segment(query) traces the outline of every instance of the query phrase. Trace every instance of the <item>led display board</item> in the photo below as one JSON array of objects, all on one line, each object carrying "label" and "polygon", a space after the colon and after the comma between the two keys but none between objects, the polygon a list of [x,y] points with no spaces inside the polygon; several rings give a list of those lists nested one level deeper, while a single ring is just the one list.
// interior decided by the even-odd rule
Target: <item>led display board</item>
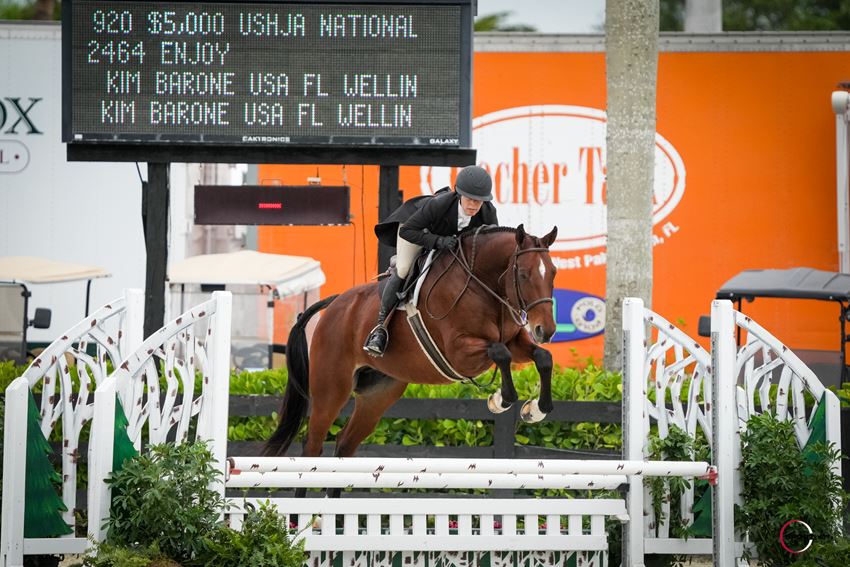
[{"label": "led display board", "polygon": [[350,223],[350,188],[345,186],[251,186],[196,185],[194,189],[194,224],[201,225],[340,225]]},{"label": "led display board", "polygon": [[413,2],[227,2],[66,0],[63,10],[63,141],[77,144],[192,145],[339,147],[463,148],[470,146],[471,128],[470,107],[472,0]]}]

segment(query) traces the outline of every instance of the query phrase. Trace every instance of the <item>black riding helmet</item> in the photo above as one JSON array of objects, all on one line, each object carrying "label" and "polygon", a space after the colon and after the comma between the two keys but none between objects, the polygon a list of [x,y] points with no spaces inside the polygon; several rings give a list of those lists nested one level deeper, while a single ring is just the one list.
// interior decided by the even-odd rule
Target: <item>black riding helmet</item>
[{"label": "black riding helmet", "polygon": [[482,201],[490,201],[494,198],[491,191],[492,183],[489,173],[481,167],[475,165],[464,167],[458,174],[455,184],[455,189],[457,193],[471,199]]}]

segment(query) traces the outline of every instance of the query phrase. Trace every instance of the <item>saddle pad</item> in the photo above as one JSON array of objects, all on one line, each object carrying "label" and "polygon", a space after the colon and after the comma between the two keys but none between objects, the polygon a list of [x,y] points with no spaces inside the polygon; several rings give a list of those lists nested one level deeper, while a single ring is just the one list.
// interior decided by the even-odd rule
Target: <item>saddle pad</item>
[{"label": "saddle pad", "polygon": [[396,310],[405,311],[405,307],[409,303],[414,306],[418,306],[419,297],[422,285],[426,278],[437,251],[432,249],[427,255],[423,255],[424,262],[421,262],[418,272],[410,274],[418,278],[415,285],[412,295],[409,295],[397,305]]}]

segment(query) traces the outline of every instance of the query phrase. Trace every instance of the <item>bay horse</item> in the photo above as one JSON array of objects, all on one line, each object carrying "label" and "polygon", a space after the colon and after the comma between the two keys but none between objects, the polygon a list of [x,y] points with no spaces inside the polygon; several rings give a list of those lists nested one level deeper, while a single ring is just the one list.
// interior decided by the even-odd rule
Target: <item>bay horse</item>
[{"label": "bay horse", "polygon": [[[547,342],[556,331],[552,302],[555,268],[548,251],[557,234],[557,227],[541,239],[526,233],[522,227],[488,227],[461,235],[457,250],[442,251],[432,263],[420,290],[420,308],[425,326],[449,363],[463,376],[474,377],[496,365],[501,373],[501,388],[486,402],[495,414],[507,410],[517,399],[510,364],[533,361],[540,375],[540,398],[525,403],[521,415],[526,422],[537,422],[552,410],[551,390],[552,354],[538,345]],[[360,443],[374,430],[384,412],[402,396],[408,384],[446,384],[452,381],[435,369],[421,349],[403,313],[394,313],[388,324],[390,340],[384,357],[374,359],[361,348],[373,326],[381,299],[375,283],[361,285],[311,305],[299,317],[287,340],[288,383],[284,395],[279,424],[262,452],[268,456],[283,455],[296,436],[311,405],[307,437],[303,450],[303,457],[320,457],[327,432],[352,394],[356,394],[353,413],[337,437],[335,457],[352,457]],[[308,353],[306,326],[315,314],[326,309],[315,328]]]}]

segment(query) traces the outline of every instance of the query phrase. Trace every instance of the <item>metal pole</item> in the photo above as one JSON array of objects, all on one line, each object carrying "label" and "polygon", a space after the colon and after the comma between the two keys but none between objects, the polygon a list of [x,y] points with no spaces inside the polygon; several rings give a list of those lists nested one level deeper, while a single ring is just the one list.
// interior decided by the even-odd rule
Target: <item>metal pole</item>
[{"label": "metal pole", "polygon": [[847,115],[850,98],[850,93],[843,91],[834,91],[831,98],[833,111],[836,115],[836,191],[837,217],[839,266],[842,273],[850,273],[850,203],[848,199],[848,188],[850,188],[850,176],[848,176],[848,138]]},{"label": "metal pole", "polygon": [[[379,214],[378,218],[379,222],[384,220],[397,208],[402,204],[402,194],[399,188],[399,167],[381,165],[379,176]],[[395,253],[393,249],[379,242],[378,247],[378,273],[384,272],[389,266],[390,257]]]},{"label": "metal pole", "polygon": [[146,269],[144,333],[145,338],[163,326],[165,306],[165,282],[167,271],[168,234],[169,218],[169,177],[170,163],[148,163],[148,181],[143,184],[143,224],[147,255]]},{"label": "metal pole", "polygon": [[89,313],[90,305],[90,291],[92,280],[88,279],[86,285],[86,293],[85,308],[85,312],[84,317],[88,317]]}]

